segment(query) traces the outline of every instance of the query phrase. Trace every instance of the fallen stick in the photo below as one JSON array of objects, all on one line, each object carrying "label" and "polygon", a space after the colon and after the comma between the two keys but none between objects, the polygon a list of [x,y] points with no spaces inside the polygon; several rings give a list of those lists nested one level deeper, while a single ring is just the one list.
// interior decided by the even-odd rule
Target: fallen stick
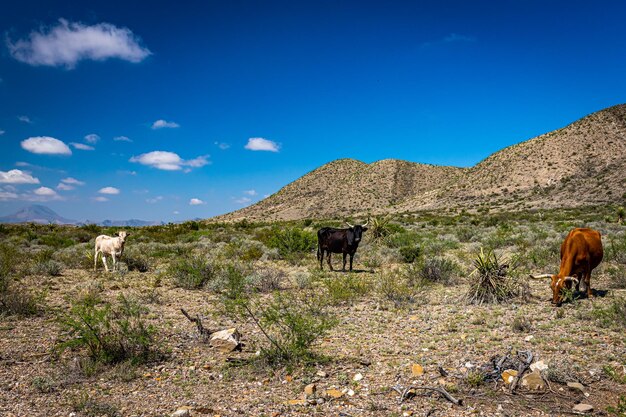
[{"label": "fallen stick", "polygon": [[411,390],[425,390],[437,392],[443,396],[446,399],[456,405],[463,405],[463,400],[455,398],[444,389],[440,387],[426,387],[412,386],[412,385],[401,391],[399,386],[394,386],[391,388],[401,394],[401,397],[398,403],[402,403],[408,396]]},{"label": "fallen stick", "polygon": [[199,315],[195,317],[191,317],[185,310],[186,309],[181,308],[180,310],[187,319],[196,324],[196,326],[200,335],[204,337],[208,337],[211,333],[210,331],[203,327],[202,322],[202,321]]},{"label": "fallen stick", "polygon": [[522,352],[526,354],[526,359],[519,364],[517,377],[515,376],[511,384],[509,391],[512,394],[516,388],[524,373],[528,370],[531,363],[534,357],[533,353],[529,351],[520,352],[522,351],[518,352],[518,358]]}]

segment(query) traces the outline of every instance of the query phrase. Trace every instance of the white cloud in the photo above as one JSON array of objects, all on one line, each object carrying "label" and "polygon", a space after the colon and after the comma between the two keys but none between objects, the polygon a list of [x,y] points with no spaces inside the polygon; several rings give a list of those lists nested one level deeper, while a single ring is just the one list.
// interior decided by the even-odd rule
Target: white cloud
[{"label": "white cloud", "polygon": [[56,189],[63,191],[69,191],[74,189],[75,187],[71,185],[66,184],[62,182],[57,185]]},{"label": "white cloud", "polygon": [[42,187],[44,186],[38,188],[33,191],[34,194],[40,196],[58,196],[58,195],[53,189],[46,187]]},{"label": "white cloud", "polygon": [[0,136],[3,135],[4,135],[5,131],[0,129]]},{"label": "white cloud", "polygon": [[250,198],[246,197],[241,197],[243,198],[236,199],[235,202],[239,204],[247,204],[251,202],[252,200]]},{"label": "white cloud", "polygon": [[205,202],[197,198],[193,198],[189,200],[189,205],[201,205],[206,204]]},{"label": "white cloud", "polygon": [[0,183],[11,184],[40,184],[40,180],[34,177],[28,172],[22,171],[18,169],[14,169],[7,172],[0,171]]},{"label": "white cloud", "polygon": [[112,139],[115,141],[131,142],[133,141],[129,138],[125,136],[117,136]]},{"label": "white cloud", "polygon": [[150,198],[146,199],[146,202],[150,204],[154,204],[158,202],[163,200],[163,196],[157,196],[153,198]]},{"label": "white cloud", "polygon": [[72,153],[69,147],[63,142],[55,138],[42,136],[43,137],[32,137],[22,141],[20,146],[24,149],[35,154],[48,154],[71,155]]},{"label": "white cloud", "polygon": [[151,128],[153,129],[172,128],[177,128],[181,126],[177,123],[173,122],[169,122],[165,120],[161,119],[159,119],[152,124]]},{"label": "white cloud", "polygon": [[15,193],[15,192],[0,190],[0,201],[4,201],[16,199],[18,198],[18,194]]},{"label": "white cloud", "polygon": [[244,190],[243,193],[248,195],[253,196],[257,195],[257,194],[256,190],[252,189],[250,190]]},{"label": "white cloud", "polygon": [[139,39],[127,28],[120,28],[108,23],[101,23],[90,26],[61,19],[58,24],[51,28],[31,32],[27,39],[21,39],[13,42],[8,38],[6,42],[11,54],[16,60],[35,66],[63,66],[69,69],[73,69],[80,60],[88,60],[103,61],[110,58],[117,58],[135,63],[140,62],[152,53],[148,49],[140,45]]},{"label": "white cloud", "polygon": [[206,165],[210,163],[208,160],[208,155],[204,156],[200,156],[191,160],[184,161],[177,153],[165,151],[154,151],[137,156],[133,156],[129,161],[134,162],[153,167],[158,169],[171,171],[180,170],[184,167],[198,168]]},{"label": "white cloud", "polygon": [[110,200],[106,197],[102,196],[98,196],[93,198],[93,200],[97,202],[106,202]]},{"label": "white cloud", "polygon": [[100,139],[100,136],[96,134],[89,134],[84,137],[84,138],[87,142],[93,144],[97,143]]},{"label": "white cloud", "polygon": [[30,118],[28,116],[22,115],[23,116],[18,116],[18,120],[24,123],[31,124],[32,124],[32,122]]},{"label": "white cloud", "polygon": [[102,194],[115,195],[120,194],[120,190],[114,187],[112,187],[108,186],[108,187],[101,188],[98,192]]},{"label": "white cloud", "polygon": [[244,148],[249,150],[256,151],[265,151],[278,152],[280,147],[276,142],[262,138],[249,138],[248,142]]},{"label": "white cloud", "polygon": [[88,151],[92,151],[96,149],[95,148],[91,146],[85,144],[72,142],[73,143],[69,143],[76,149]]},{"label": "white cloud", "polygon": [[230,144],[222,142],[216,142],[218,141],[214,142],[215,145],[222,150],[225,150],[230,148]]},{"label": "white cloud", "polygon": [[78,180],[72,177],[68,177],[61,180],[62,183],[74,185],[84,185],[85,183],[85,182]]},{"label": "white cloud", "polygon": [[176,210],[177,211],[173,211],[173,214],[176,215],[180,214],[180,212]]}]

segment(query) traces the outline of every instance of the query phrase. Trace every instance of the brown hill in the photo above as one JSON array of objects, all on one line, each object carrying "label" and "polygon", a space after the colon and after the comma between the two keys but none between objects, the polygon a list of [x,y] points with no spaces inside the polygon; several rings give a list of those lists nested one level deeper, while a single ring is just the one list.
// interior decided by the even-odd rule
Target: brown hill
[{"label": "brown hill", "polygon": [[515,209],[603,204],[623,201],[626,182],[626,105],[619,105],[592,114],[563,128],[498,151],[471,168],[443,167],[390,159],[368,164],[350,159],[339,160],[328,163],[286,186],[273,195],[249,207],[220,217],[224,220],[249,219],[285,220],[307,218],[344,217],[349,214],[381,213],[457,208],[476,209],[482,207],[497,209]]},{"label": "brown hill", "polygon": [[583,205],[611,203],[621,201],[626,183],[626,105],[618,105],[587,116],[565,127],[504,149],[493,154],[442,187],[434,193],[415,195],[396,207],[393,211],[409,211],[455,207],[469,207],[488,206],[492,208],[518,209],[525,208],[571,207]]},{"label": "brown hill", "polygon": [[451,180],[462,172],[462,168],[436,166],[391,159],[383,160],[368,164],[352,159],[342,159],[328,163],[296,180],[269,197],[253,205],[220,217],[224,220],[233,220],[246,218],[252,220],[288,220],[304,218],[322,218],[370,211],[383,212],[390,210],[393,206],[405,200],[407,196],[419,195],[428,192]]}]

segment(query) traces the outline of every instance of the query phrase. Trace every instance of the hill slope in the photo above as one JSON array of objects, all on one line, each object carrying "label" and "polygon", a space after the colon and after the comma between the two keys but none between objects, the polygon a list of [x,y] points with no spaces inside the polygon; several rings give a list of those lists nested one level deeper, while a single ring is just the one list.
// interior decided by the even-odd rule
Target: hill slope
[{"label": "hill slope", "polygon": [[11,215],[0,217],[0,223],[22,223],[29,222],[45,224],[75,224],[74,220],[64,218],[49,208],[41,205],[30,205]]},{"label": "hill slope", "polygon": [[341,214],[355,213],[367,211],[384,211],[404,200],[408,196],[428,192],[459,175],[461,168],[436,166],[391,159],[383,160],[370,164],[351,159],[343,159],[330,162],[289,184],[273,195],[251,206],[220,217],[225,220],[232,220],[246,218],[252,220],[287,220],[314,217],[331,217]]},{"label": "hill slope", "polygon": [[482,206],[498,209],[510,209],[564,207],[622,202],[626,184],[626,105],[622,104],[589,115],[565,127],[498,151],[471,168],[443,167],[390,159],[368,164],[350,159],[337,160],[324,165],[289,184],[273,195],[249,207],[220,217],[224,220],[250,219],[285,220],[315,217],[343,217],[352,214],[403,212],[457,208],[475,209]]}]

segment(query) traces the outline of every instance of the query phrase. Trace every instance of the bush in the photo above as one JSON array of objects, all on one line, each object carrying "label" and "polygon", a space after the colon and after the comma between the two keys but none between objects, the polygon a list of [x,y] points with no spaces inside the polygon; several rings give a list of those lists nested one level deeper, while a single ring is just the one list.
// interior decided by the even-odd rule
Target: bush
[{"label": "bush", "polygon": [[323,283],[333,304],[339,304],[343,302],[351,302],[360,297],[370,292],[372,287],[371,283],[363,279],[359,276],[357,274],[349,273],[338,278],[334,276],[323,279]]},{"label": "bush", "polygon": [[253,287],[258,291],[263,292],[270,292],[281,289],[281,283],[285,278],[285,274],[281,271],[277,269],[268,268],[265,268],[254,271],[249,278]]},{"label": "bush", "polygon": [[127,266],[129,271],[137,271],[143,273],[149,271],[150,267],[148,258],[140,254],[133,251],[128,251],[124,253],[124,260]]},{"label": "bush", "polygon": [[519,286],[516,281],[507,276],[508,265],[502,263],[501,259],[492,250],[484,251],[482,247],[480,252],[476,257],[474,261],[475,270],[470,275],[470,287],[467,294],[468,301],[473,304],[494,303],[502,302],[518,295],[519,291]]},{"label": "bush", "polygon": [[187,289],[197,289],[201,288],[210,281],[214,279],[216,275],[216,267],[201,256],[184,257],[171,264],[168,269],[168,274],[171,275],[175,285]]},{"label": "bush", "polygon": [[57,261],[51,260],[46,260],[48,261],[37,262],[31,270],[31,273],[37,275],[56,276],[60,276],[63,271],[63,265]]},{"label": "bush", "polygon": [[400,255],[404,263],[412,263],[416,261],[419,257],[421,253],[421,249],[417,246],[404,246],[399,249]]},{"label": "bush", "polygon": [[449,284],[453,281],[454,275],[458,270],[457,266],[453,261],[443,258],[430,258],[425,261],[420,270],[420,277],[427,282]]},{"label": "bush", "polygon": [[240,297],[231,305],[235,308],[230,311],[247,320],[251,320],[259,327],[267,342],[261,349],[261,358],[270,366],[294,365],[300,363],[310,363],[318,358],[312,350],[313,344],[327,333],[337,322],[327,309],[322,297],[310,297],[309,294],[299,295],[275,292],[271,298],[257,299],[253,300],[246,297]]},{"label": "bush", "polygon": [[278,249],[279,253],[282,258],[286,258],[311,252],[317,247],[317,236],[312,232],[296,228],[279,228],[275,226],[261,234],[259,238],[267,247]]},{"label": "bush", "polygon": [[86,348],[94,361],[109,364],[130,360],[135,363],[139,363],[155,357],[154,338],[155,330],[153,326],[146,323],[144,318],[148,310],[136,300],[120,295],[115,304],[100,301],[95,297],[86,297],[74,302],[69,313],[60,319],[60,323],[66,340],[59,343],[59,350],[82,348]]},{"label": "bush", "polygon": [[385,301],[392,301],[396,307],[406,304],[414,303],[420,294],[421,289],[421,285],[412,279],[411,274],[407,274],[407,270],[401,270],[400,272],[396,271],[388,271],[379,274],[376,284],[376,293]]}]

